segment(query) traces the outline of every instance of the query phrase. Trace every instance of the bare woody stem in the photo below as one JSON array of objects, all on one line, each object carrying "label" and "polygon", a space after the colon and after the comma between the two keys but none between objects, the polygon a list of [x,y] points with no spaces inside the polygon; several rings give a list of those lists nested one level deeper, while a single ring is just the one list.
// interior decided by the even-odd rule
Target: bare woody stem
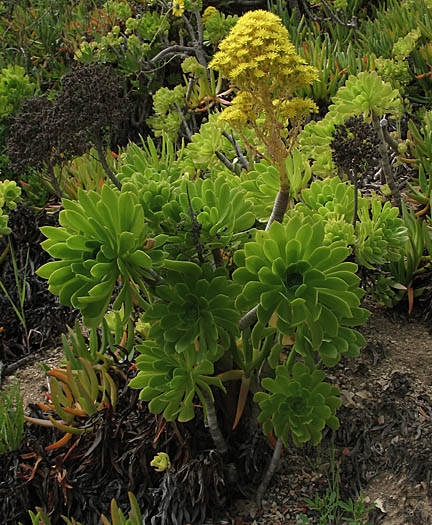
[{"label": "bare woody stem", "polygon": [[100,161],[104,170],[109,178],[118,189],[121,190],[122,185],[110,168],[107,163],[105,155],[102,149],[102,146],[100,141],[95,141],[95,148],[97,152]]},{"label": "bare woody stem", "polygon": [[150,64],[155,64],[159,61],[165,58],[178,54],[185,54],[183,53],[191,54],[194,52],[194,48],[190,46],[174,45],[160,51],[157,55],[150,60]]},{"label": "bare woody stem", "polygon": [[395,152],[395,153],[399,154],[399,144],[389,133],[387,128],[388,124],[387,120],[383,118],[380,123],[381,127],[383,131],[383,135],[386,142]]},{"label": "bare woody stem", "polygon": [[261,483],[258,488],[256,496],[256,502],[259,508],[261,508],[262,502],[263,497],[269,483],[278,465],[282,449],[282,442],[281,438],[278,438],[273,452],[272,458],[269,465],[264,477]]},{"label": "bare woody stem", "polygon": [[53,166],[51,162],[47,162],[47,164],[49,180],[58,198],[61,199],[65,196],[60,186],[55,174]]},{"label": "bare woody stem", "polygon": [[205,391],[201,391],[204,400],[207,407],[207,422],[209,430],[216,448],[221,454],[225,455],[228,451],[226,443],[219,426],[218,422],[215,408],[214,403],[210,395]]},{"label": "bare woody stem", "polygon": [[383,131],[378,116],[375,112],[372,112],[372,121],[374,128],[379,140],[378,146],[381,159],[382,168],[384,173],[386,182],[390,189],[393,197],[398,207],[401,208],[401,195],[400,190],[394,178],[391,167],[386,143]]}]

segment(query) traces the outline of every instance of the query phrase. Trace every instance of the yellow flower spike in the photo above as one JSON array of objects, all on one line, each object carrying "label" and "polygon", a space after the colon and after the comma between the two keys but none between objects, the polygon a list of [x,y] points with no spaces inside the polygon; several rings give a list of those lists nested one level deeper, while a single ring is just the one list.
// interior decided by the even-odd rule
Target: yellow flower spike
[{"label": "yellow flower spike", "polygon": [[[250,74],[248,70],[256,70],[258,62],[260,71],[257,76],[262,79],[262,85],[254,87],[254,91],[258,88],[265,88],[275,92],[282,90],[285,94],[290,94],[294,91],[292,81],[295,76],[296,82],[305,85],[318,78],[316,70],[296,54],[294,45],[290,42],[288,31],[283,25],[279,17],[272,13],[263,10],[249,11],[240,18],[229,34],[220,44],[220,49],[215,55],[209,66],[219,71],[237,85],[240,89],[248,91],[251,89]],[[241,71],[238,65],[247,65],[246,70]],[[266,58],[262,61],[262,57]]]},{"label": "yellow flower spike", "polygon": [[[274,14],[264,10],[248,11],[241,17],[225,39],[220,43],[219,50],[210,63],[210,67],[218,71],[232,82],[239,90],[230,107],[223,111],[220,118],[226,121],[234,128],[241,129],[247,126],[253,127],[266,147],[268,156],[280,171],[281,184],[287,185],[287,175],[284,168],[284,160],[293,146],[297,132],[293,130],[291,142],[282,140],[287,134],[283,129],[291,123],[294,127],[311,112],[317,110],[316,105],[309,99],[304,100],[292,97],[296,90],[314,81],[318,78],[316,69],[308,64],[298,55],[280,18]],[[264,119],[261,125],[257,122],[262,116]]]},{"label": "yellow flower spike", "polygon": [[174,16],[181,17],[183,13],[185,8],[184,5],[184,0],[173,0],[172,5],[172,13]]},{"label": "yellow flower spike", "polygon": [[171,464],[170,459],[167,453],[161,452],[159,452],[150,463],[151,466],[154,467],[157,472],[162,472],[166,470],[171,468]]}]

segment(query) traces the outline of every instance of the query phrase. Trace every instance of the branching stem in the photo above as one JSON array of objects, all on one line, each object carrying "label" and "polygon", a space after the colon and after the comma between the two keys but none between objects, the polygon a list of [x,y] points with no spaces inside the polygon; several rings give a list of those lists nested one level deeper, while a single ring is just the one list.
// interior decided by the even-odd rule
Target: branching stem
[{"label": "branching stem", "polygon": [[98,154],[99,160],[101,163],[104,170],[109,178],[118,189],[121,190],[122,185],[110,168],[107,163],[105,155],[102,149],[102,145],[100,140],[96,140],[95,143],[95,148]]},{"label": "branching stem", "polygon": [[272,458],[269,465],[264,477],[261,483],[258,488],[256,496],[256,502],[259,508],[261,508],[262,502],[263,497],[269,483],[278,465],[282,449],[282,442],[281,438],[278,438],[273,452]]},{"label": "branching stem", "polygon": [[383,129],[381,126],[378,116],[375,112],[372,112],[372,121],[374,128],[379,140],[378,144],[382,167],[386,182],[391,190],[392,195],[395,200],[398,207],[401,208],[401,195],[400,190],[394,178],[391,167],[386,143],[384,136]]}]

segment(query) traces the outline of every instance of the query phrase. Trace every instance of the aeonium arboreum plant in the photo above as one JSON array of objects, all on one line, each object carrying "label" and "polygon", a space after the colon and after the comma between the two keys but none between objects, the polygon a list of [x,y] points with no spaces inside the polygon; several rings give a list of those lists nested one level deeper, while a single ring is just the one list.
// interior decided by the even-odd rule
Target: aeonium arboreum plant
[{"label": "aeonium arboreum plant", "polygon": [[[44,265],[40,272],[49,282],[52,291],[82,311],[86,323],[91,327],[100,325],[120,275],[121,289],[111,308],[118,310],[123,306],[123,320],[129,319],[136,302],[141,309],[142,342],[137,345],[137,375],[129,385],[140,390],[141,399],[148,402],[150,410],[170,420],[188,421],[203,412],[217,450],[223,455],[229,451],[219,424],[223,416],[225,425],[236,426],[247,402],[249,389],[254,393],[262,411],[260,418],[266,433],[273,429],[278,439],[277,451],[291,439],[297,444],[319,441],[325,424],[336,427],[337,389],[325,380],[323,367],[337,364],[342,356],[356,356],[365,339],[352,328],[363,323],[369,314],[359,305],[363,294],[356,275],[357,265],[346,260],[352,253],[344,239],[324,243],[325,223],[298,212],[283,222],[291,188],[300,191],[309,172],[293,168],[294,185],[290,187],[286,161],[289,156],[285,139],[291,109],[303,109],[294,113],[293,122],[311,106],[290,98],[295,88],[314,77],[314,71],[296,56],[278,18],[265,11],[239,19],[239,41],[244,47],[236,47],[234,27],[225,52],[235,50],[238,75],[234,81],[246,97],[255,96],[254,103],[261,104],[260,119],[266,123],[260,131],[270,163],[276,168],[280,191],[265,231],[252,229],[257,218],[238,177],[234,176],[228,183],[211,169],[201,177],[189,180],[185,175],[164,181],[167,200],[153,192],[144,200],[136,187],[143,179],[135,176],[123,182],[121,191],[105,186],[100,194],[79,192],[77,202],[65,201],[60,217],[61,228],[43,229],[48,238],[43,247],[59,260]],[[234,424],[223,407],[225,382],[241,381]],[[146,207],[151,200],[151,236],[155,245],[148,240]],[[178,231],[163,228],[165,216],[179,226]],[[166,249],[163,258],[156,248],[163,242]],[[281,350],[289,350],[289,359],[281,360]],[[222,44],[221,67],[227,68]],[[284,206],[279,200],[281,191],[286,198]],[[247,71],[244,76],[240,67],[243,60]],[[270,144],[272,136],[277,138],[276,144]],[[256,81],[258,91],[251,94]],[[255,54],[246,52],[252,46]]]}]

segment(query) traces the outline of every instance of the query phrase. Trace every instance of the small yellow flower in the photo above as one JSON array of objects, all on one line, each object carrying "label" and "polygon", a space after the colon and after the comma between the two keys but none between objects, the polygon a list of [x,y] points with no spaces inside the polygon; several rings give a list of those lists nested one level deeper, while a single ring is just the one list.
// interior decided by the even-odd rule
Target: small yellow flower
[{"label": "small yellow flower", "polygon": [[202,15],[202,22],[205,24],[209,18],[218,13],[218,9],[213,6],[208,6],[204,11]]},{"label": "small yellow flower", "polygon": [[178,17],[182,16],[182,15],[184,11],[184,0],[173,0],[172,7],[172,14]]}]

